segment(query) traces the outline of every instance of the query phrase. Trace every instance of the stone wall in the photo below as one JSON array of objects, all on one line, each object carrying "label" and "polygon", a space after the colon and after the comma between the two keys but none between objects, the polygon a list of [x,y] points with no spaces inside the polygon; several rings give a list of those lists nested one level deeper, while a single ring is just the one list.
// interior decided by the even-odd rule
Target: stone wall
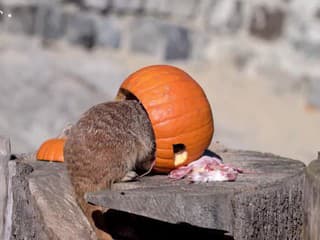
[{"label": "stone wall", "polygon": [[[318,65],[320,54],[320,3],[316,0],[255,0],[106,0],[0,0],[0,134],[12,137],[13,152],[28,152],[36,149],[45,139],[56,136],[67,123],[75,121],[80,114],[96,103],[113,99],[120,84],[127,75],[145,65],[159,63],[168,63],[182,67],[205,86],[215,112],[216,139],[224,140],[230,147],[255,149],[262,151],[270,151],[280,154],[297,151],[306,160],[316,151],[315,143],[318,120],[298,117],[310,113],[303,112],[305,104],[320,108],[320,69]],[[281,107],[290,109],[297,106],[301,96],[303,108],[289,116],[301,125],[279,124],[279,119],[284,122],[284,117],[271,97],[278,97],[279,102],[284,100],[280,97],[290,95],[296,102],[289,100]],[[248,110],[235,111],[246,104],[245,99],[239,107],[232,102],[243,98],[245,93],[254,96],[249,100],[259,102],[254,106],[244,106]],[[249,87],[258,83],[261,89],[272,88],[263,96],[265,105],[259,103],[260,92],[253,94],[257,87]],[[280,115],[272,121],[262,121],[254,123],[254,119],[268,119]],[[283,137],[279,144],[274,144],[275,139],[279,139],[279,128]],[[264,133],[274,131],[274,136]],[[230,105],[225,99],[228,95]],[[297,155],[291,154],[292,159]]]},{"label": "stone wall", "polygon": [[[256,1],[242,0],[90,0],[0,0],[0,8],[3,12],[0,23],[0,30],[40,36],[45,44],[49,44],[53,40],[62,39],[89,49],[97,47],[106,47],[129,53],[140,53],[153,56],[163,60],[214,61],[218,62],[231,61],[239,70],[255,74],[263,74],[276,81],[280,78],[279,89],[306,91],[311,105],[320,106],[320,85],[319,81],[320,71],[317,65],[320,57],[320,2],[316,0],[260,0]],[[11,18],[5,16],[9,13],[13,14]]]}]

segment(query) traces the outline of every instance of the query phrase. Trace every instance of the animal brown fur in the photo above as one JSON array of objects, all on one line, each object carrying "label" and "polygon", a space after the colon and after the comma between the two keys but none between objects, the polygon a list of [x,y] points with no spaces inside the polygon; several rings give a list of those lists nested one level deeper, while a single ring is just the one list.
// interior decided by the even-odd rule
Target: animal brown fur
[{"label": "animal brown fur", "polygon": [[122,101],[103,103],[94,106],[84,113],[78,122],[68,131],[64,150],[64,157],[75,192],[78,203],[92,224],[92,207],[84,201],[84,194],[87,192],[92,192],[110,188],[112,183],[122,180],[130,171],[140,169],[147,170],[151,167],[154,160],[155,143],[153,130],[147,114],[139,102],[134,100]]}]

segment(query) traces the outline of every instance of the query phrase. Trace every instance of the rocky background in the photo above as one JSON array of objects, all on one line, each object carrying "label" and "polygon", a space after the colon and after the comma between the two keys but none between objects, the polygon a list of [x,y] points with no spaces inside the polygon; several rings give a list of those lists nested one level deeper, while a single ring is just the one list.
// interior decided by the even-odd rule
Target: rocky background
[{"label": "rocky background", "polygon": [[180,66],[194,77],[204,87],[213,109],[216,126],[215,139],[231,147],[269,151],[308,162],[314,158],[319,147],[320,69],[318,64],[320,57],[320,3],[316,0],[255,0],[91,0],[0,0],[0,134],[10,136],[14,152],[32,152],[46,139],[58,135],[65,125],[76,120],[79,115],[93,104],[113,98],[122,80],[133,71],[150,64],[167,63]]}]

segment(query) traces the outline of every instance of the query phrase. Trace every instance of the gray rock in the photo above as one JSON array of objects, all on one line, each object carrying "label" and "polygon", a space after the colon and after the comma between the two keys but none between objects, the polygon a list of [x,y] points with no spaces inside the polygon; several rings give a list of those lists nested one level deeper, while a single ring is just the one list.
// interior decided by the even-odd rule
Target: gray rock
[{"label": "gray rock", "polygon": [[84,6],[90,8],[97,10],[103,11],[104,10],[110,5],[111,1],[112,0],[84,0],[83,3]]},{"label": "gray rock", "polygon": [[236,33],[242,26],[244,19],[243,6],[243,2],[239,0],[224,1],[222,0],[213,0],[207,11],[207,20],[209,28],[213,30],[218,33]]},{"label": "gray rock", "polygon": [[170,11],[168,7],[168,1],[166,0],[159,1],[157,0],[145,0],[144,7],[145,12],[149,15],[157,15],[164,16],[169,15]]},{"label": "gray rock", "polygon": [[105,207],[127,212],[170,223],[176,223],[183,222],[203,228],[215,229],[228,231],[236,239],[301,239],[303,224],[303,200],[304,174],[305,166],[301,162],[265,153],[223,150],[220,154],[225,162],[251,172],[240,174],[235,182],[215,182],[204,184],[191,184],[184,180],[172,181],[165,176],[153,176],[142,178],[139,182],[123,183],[115,184],[114,189],[86,195],[88,201]]},{"label": "gray rock", "polygon": [[97,18],[95,23],[96,25],[96,44],[99,46],[115,48],[119,48],[121,40],[121,25],[122,25],[119,19],[115,17],[104,17],[100,18],[101,17]]},{"label": "gray rock", "polygon": [[319,41],[320,37],[318,30],[320,26],[320,22],[313,21],[306,19],[299,19],[299,15],[294,17],[292,17],[292,21],[288,21],[287,25],[288,25],[285,32],[285,36],[291,46],[293,46],[294,50],[299,53],[305,57],[317,60],[320,55],[320,45]]},{"label": "gray rock", "polygon": [[151,18],[141,19],[135,20],[130,28],[131,32],[130,41],[130,47],[132,51],[136,52],[140,52],[159,57],[161,57],[164,51],[166,43],[166,37],[163,31],[163,23]]},{"label": "gray rock", "polygon": [[308,80],[307,95],[307,101],[309,105],[314,106],[312,107],[320,108],[320,78],[312,78]]},{"label": "gray rock", "polygon": [[251,19],[250,28],[250,32],[253,36],[261,38],[267,40],[272,40],[277,39],[282,35],[283,31],[286,14],[283,10],[279,8],[277,9],[271,9],[266,6],[258,6],[253,9],[253,15]]},{"label": "gray rock", "polygon": [[320,50],[319,41],[320,37],[319,28],[319,20],[317,17],[317,11],[319,7],[319,4],[315,2],[308,4],[307,5],[300,1],[294,1],[289,5],[284,31],[285,38],[288,43],[294,47],[294,49],[301,53],[308,58],[312,57],[317,60],[319,58]]},{"label": "gray rock", "polygon": [[89,223],[76,203],[71,185],[68,179],[67,172],[63,164],[43,162],[24,163],[17,161],[17,170],[16,175],[13,179],[13,198],[14,202],[13,209],[13,217],[12,234],[10,239],[39,239],[43,240],[48,239],[96,239]]},{"label": "gray rock", "polygon": [[10,13],[14,16],[10,18],[6,17],[4,18],[5,24],[5,29],[10,32],[15,33],[21,33],[29,35],[34,34],[35,30],[36,18],[37,12],[37,8],[38,7],[30,5],[32,6],[27,6],[23,7],[19,6],[10,8]]},{"label": "gray rock", "polygon": [[61,0],[1,0],[1,2],[4,6],[9,8],[14,7],[21,7],[32,6],[44,4],[49,4],[47,3],[54,4],[60,3],[63,1]]},{"label": "gray rock", "polygon": [[209,51],[206,48],[212,40],[211,34],[208,32],[205,34],[200,31],[190,31],[190,33],[189,33],[192,44],[190,59],[203,61],[204,57],[205,58]]},{"label": "gray rock", "polygon": [[303,55],[308,58],[311,59],[317,60],[319,58],[320,54],[320,44],[318,40],[314,41],[313,39],[306,37],[304,37],[302,36],[297,39],[292,39],[292,41],[290,41],[291,44],[295,50]]},{"label": "gray rock", "polygon": [[1,3],[7,7],[11,7],[24,6],[33,6],[39,2],[39,0],[1,0]]},{"label": "gray rock", "polygon": [[189,32],[187,28],[170,26],[171,27],[165,28],[166,39],[167,37],[165,52],[165,59],[168,60],[187,59],[189,57],[191,50],[192,44],[190,39]]},{"label": "gray rock", "polygon": [[304,57],[313,59],[317,61],[320,55],[320,43],[319,45],[320,34],[318,30],[320,26],[320,22],[317,17],[317,3],[315,2],[309,5],[304,4],[299,1],[295,1],[290,5],[286,19],[284,31],[284,38],[288,43],[293,48],[296,53],[300,54]]},{"label": "gray rock", "polygon": [[319,20],[320,20],[320,7],[319,10],[318,8],[314,14],[315,18]]},{"label": "gray rock", "polygon": [[191,43],[188,30],[185,28],[177,26],[164,23],[151,18],[147,19],[139,19],[133,22],[131,29],[131,33],[130,46],[132,51],[140,52],[155,56],[160,58],[162,57],[168,60],[181,59],[187,59],[191,50]]},{"label": "gray rock", "polygon": [[132,13],[138,12],[142,10],[142,5],[143,1],[141,0],[115,0],[117,1],[112,1],[112,5],[111,6],[113,11],[117,12],[118,13],[123,13],[127,12]]},{"label": "gray rock", "polygon": [[180,20],[189,20],[194,16],[197,11],[197,7],[199,3],[198,1],[194,0],[164,0],[160,1],[154,0],[146,0],[145,3],[145,8],[144,6],[145,12],[149,15],[164,15],[162,16],[170,15],[172,18]]},{"label": "gray rock", "polygon": [[63,24],[65,27],[64,31],[66,39],[72,43],[81,45],[87,48],[91,48],[95,46],[96,42],[96,31],[93,17],[88,14],[84,14],[80,12],[75,12],[77,13],[65,13],[63,19]]},{"label": "gray rock", "polygon": [[201,1],[193,0],[166,0],[166,7],[171,16],[174,18],[182,20],[187,20],[189,21],[194,17],[198,10],[197,8],[200,3],[199,2]]},{"label": "gray rock", "polygon": [[36,18],[35,33],[40,35],[41,36],[46,40],[57,39],[62,37],[63,35],[63,24],[62,19],[63,13],[61,8],[56,6],[48,5],[40,5],[38,9],[37,17]]}]

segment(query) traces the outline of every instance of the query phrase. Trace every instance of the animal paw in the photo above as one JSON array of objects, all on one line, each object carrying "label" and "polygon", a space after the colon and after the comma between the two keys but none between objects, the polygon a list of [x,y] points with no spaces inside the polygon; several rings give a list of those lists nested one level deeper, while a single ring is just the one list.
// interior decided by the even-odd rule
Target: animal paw
[{"label": "animal paw", "polygon": [[134,171],[131,171],[127,172],[125,176],[121,179],[121,182],[126,182],[135,180],[138,176],[138,174]]}]

